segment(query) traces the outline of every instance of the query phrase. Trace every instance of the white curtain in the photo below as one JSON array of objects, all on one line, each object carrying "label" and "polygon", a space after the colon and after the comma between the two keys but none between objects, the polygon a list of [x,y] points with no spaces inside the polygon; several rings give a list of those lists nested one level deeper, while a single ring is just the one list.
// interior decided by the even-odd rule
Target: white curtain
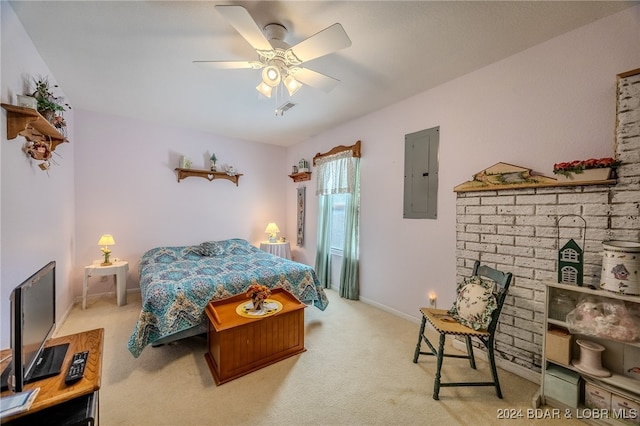
[{"label": "white curtain", "polygon": [[356,172],[356,162],[357,158],[353,157],[352,151],[348,150],[329,156],[324,157],[316,161],[317,171],[317,184],[316,195],[326,195],[335,194],[354,193],[356,182],[355,176]]}]

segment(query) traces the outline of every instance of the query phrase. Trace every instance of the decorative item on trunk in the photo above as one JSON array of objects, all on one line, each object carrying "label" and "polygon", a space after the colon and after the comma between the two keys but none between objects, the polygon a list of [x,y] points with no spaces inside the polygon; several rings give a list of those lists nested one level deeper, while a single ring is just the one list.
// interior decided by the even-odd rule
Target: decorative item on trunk
[{"label": "decorative item on trunk", "polygon": [[[560,248],[561,226],[562,220],[572,218],[571,226],[563,233],[568,234],[570,232],[582,234],[582,247],[585,247],[586,235],[586,221],[581,216],[575,215],[567,215],[558,217],[557,224],[557,246],[559,247],[558,256],[558,283],[572,284],[582,286],[583,282],[584,257],[583,248],[580,247],[573,238],[570,239]],[[577,220],[583,222],[576,229]]]},{"label": "decorative item on trunk", "polygon": [[250,285],[246,291],[246,295],[251,298],[252,303],[253,307],[251,308],[255,311],[259,311],[263,309],[263,305],[266,300],[271,294],[271,292],[269,288],[263,285],[255,283]]},{"label": "decorative item on trunk", "polygon": [[262,318],[274,315],[283,309],[282,303],[275,299],[270,299],[271,289],[264,285],[259,284],[254,280],[250,286],[249,286],[244,294],[252,300],[248,304],[245,300],[236,307],[236,313],[241,316],[247,318]]}]

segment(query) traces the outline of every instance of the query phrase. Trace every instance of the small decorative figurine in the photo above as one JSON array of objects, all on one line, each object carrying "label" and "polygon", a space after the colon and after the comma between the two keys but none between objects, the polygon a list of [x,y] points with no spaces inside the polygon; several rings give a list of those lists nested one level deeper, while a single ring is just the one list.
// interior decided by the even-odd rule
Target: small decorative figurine
[{"label": "small decorative figurine", "polygon": [[583,286],[584,255],[583,250],[574,239],[569,239],[561,248],[559,243],[560,237],[560,225],[562,220],[569,217],[573,218],[572,224],[577,223],[577,219],[582,222],[582,227],[581,231],[583,239],[583,248],[585,244],[586,234],[586,221],[581,216],[575,215],[566,215],[558,218],[557,225],[557,237],[559,250],[558,253],[558,282],[563,283]]},{"label": "small decorative figurine", "polygon": [[210,158],[210,163],[211,161],[210,167],[211,171],[215,171],[214,172],[217,170],[216,166],[217,158],[215,154],[216,153],[212,153],[211,157]]}]

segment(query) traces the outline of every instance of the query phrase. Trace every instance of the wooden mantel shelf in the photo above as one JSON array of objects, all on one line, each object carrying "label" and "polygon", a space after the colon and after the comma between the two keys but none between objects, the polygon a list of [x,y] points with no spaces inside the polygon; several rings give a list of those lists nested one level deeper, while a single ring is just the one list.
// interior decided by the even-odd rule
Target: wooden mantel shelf
[{"label": "wooden mantel shelf", "polygon": [[231,181],[238,186],[238,182],[239,178],[243,174],[238,174],[231,176],[224,172],[215,172],[207,170],[188,169],[182,168],[176,168],[175,170],[177,173],[178,182],[187,177],[195,176],[204,178],[210,181],[217,179],[226,179]]},{"label": "wooden mantel shelf", "polygon": [[55,150],[58,145],[64,142],[68,142],[66,138],[37,111],[33,109],[2,103],[1,105],[7,112],[7,139],[13,139],[20,135],[31,141],[37,140],[51,143],[51,151]]},{"label": "wooden mantel shelf", "polygon": [[454,192],[465,192],[488,191],[494,191],[519,189],[540,188],[563,187],[588,186],[597,185],[615,185],[618,181],[615,179],[606,179],[608,180],[589,181],[567,182],[555,182],[533,183],[516,184],[494,185],[483,186],[464,188],[454,188]]}]

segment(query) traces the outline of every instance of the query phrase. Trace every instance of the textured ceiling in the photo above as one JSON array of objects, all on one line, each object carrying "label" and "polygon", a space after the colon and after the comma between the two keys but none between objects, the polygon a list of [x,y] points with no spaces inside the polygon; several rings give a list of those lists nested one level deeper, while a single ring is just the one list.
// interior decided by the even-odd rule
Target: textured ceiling
[{"label": "textured ceiling", "polygon": [[[240,139],[286,146],[300,142],[327,129],[397,102],[638,3],[617,1],[528,2],[346,1],[211,2],[207,1],[10,1],[11,5],[73,107],[192,128]],[[329,93],[305,86],[291,98],[266,99],[255,91],[261,71],[251,69],[209,70],[193,65],[192,60],[258,60],[255,51],[213,7],[217,4],[239,4],[245,6],[260,26],[277,21],[289,29],[289,44],[293,45],[339,21],[353,42],[351,46],[338,52],[304,63],[307,67],[340,80],[340,84]],[[287,101],[297,104],[282,116],[274,116],[275,108]]]}]

